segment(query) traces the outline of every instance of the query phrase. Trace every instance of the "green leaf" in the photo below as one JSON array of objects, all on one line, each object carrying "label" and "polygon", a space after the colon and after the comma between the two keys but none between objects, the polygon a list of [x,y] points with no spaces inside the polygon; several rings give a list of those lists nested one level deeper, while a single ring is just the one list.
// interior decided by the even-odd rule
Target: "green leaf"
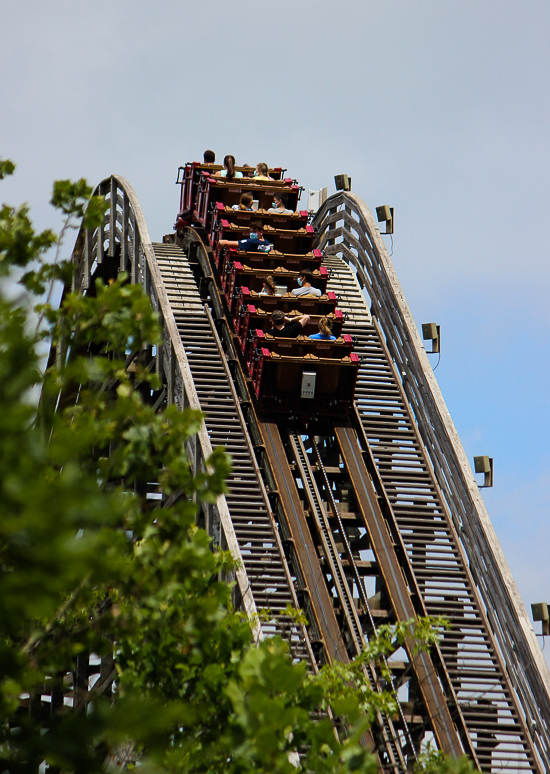
[{"label": "green leaf", "polygon": [[9,160],[4,160],[0,158],[0,179],[4,179],[6,177],[12,175],[16,168],[14,163]]}]

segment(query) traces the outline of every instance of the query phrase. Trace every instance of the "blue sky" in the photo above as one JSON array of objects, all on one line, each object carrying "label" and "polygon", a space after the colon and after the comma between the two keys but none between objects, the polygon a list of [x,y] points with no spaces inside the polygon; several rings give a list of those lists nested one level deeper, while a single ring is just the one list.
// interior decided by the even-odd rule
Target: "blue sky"
[{"label": "blue sky", "polygon": [[339,4],[322,0],[266,0],[140,1],[0,0],[3,40],[0,56],[0,154],[19,163],[16,177],[1,184],[0,200],[16,204],[27,200],[40,228],[58,223],[47,203],[53,179],[86,177],[93,185],[112,173],[122,174],[135,187],[153,240],[170,231],[178,207],[177,166],[200,156],[205,147],[236,155],[238,163],[283,165],[307,187],[334,190],[333,175],[344,171],[353,177],[353,189],[371,208],[384,203],[396,207],[393,263],[417,324],[435,320],[442,327],[442,356],[436,375],[468,456],[487,453],[495,459],[495,487],[484,491],[484,500],[525,603],[550,599],[550,525],[549,367],[548,362],[550,269],[548,259],[550,195],[549,97],[550,61],[550,7],[546,1],[472,0],[340,0]]}]

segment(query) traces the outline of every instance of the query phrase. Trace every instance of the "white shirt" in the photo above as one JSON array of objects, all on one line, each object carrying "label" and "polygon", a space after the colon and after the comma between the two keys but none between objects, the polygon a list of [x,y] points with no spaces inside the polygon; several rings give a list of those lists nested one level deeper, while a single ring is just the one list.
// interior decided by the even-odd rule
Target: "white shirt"
[{"label": "white shirt", "polygon": [[308,287],[304,286],[292,290],[292,292],[295,296],[312,295],[317,297],[322,295],[322,290],[312,287]]}]

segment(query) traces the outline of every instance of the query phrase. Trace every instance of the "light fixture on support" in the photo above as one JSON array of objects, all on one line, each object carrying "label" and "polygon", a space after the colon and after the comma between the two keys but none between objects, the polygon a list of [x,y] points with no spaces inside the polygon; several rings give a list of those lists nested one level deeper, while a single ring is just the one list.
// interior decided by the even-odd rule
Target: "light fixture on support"
[{"label": "light fixture on support", "polygon": [[338,175],[335,175],[334,179],[335,181],[336,190],[351,191],[351,178],[346,174],[342,174]]},{"label": "light fixture on support", "polygon": [[386,234],[394,234],[394,208],[387,205],[383,205],[376,208],[378,222],[386,222],[386,231],[379,233]]},{"label": "light fixture on support", "polygon": [[479,486],[479,488],[488,488],[493,486],[493,458],[486,456],[476,456],[474,459],[474,463],[475,473],[484,473],[484,484]]},{"label": "light fixture on support", "polygon": [[550,633],[550,617],[547,603],[543,602],[541,603],[535,603],[531,604],[533,621],[542,621],[542,635],[547,637]]},{"label": "light fixture on support", "polygon": [[432,347],[431,351],[426,351],[430,354],[440,354],[440,325],[433,323],[422,324],[422,329],[423,341],[432,340]]}]

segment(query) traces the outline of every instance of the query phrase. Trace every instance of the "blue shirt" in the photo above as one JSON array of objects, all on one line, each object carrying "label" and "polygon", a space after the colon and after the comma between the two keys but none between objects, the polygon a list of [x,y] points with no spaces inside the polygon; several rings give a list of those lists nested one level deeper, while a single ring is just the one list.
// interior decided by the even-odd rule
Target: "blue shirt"
[{"label": "blue shirt", "polygon": [[333,334],[328,336],[319,332],[320,333],[314,334],[309,336],[309,338],[319,340],[336,340],[336,338]]},{"label": "blue shirt", "polygon": [[243,239],[238,241],[238,249],[241,251],[250,251],[269,252],[272,248],[273,245],[265,239],[260,240],[257,236],[254,238]]}]

